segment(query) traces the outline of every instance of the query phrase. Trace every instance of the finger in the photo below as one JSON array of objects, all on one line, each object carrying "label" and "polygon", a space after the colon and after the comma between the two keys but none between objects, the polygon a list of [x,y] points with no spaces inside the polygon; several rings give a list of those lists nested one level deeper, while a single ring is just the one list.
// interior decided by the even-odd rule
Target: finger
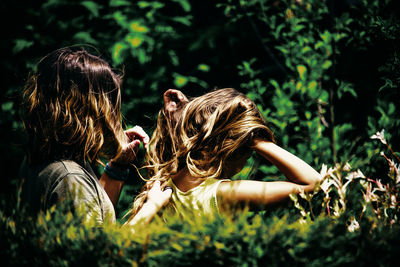
[{"label": "finger", "polygon": [[172,195],[172,189],[168,189],[162,192],[163,196],[164,194],[165,199],[164,204],[168,202],[169,198],[170,199]]},{"label": "finger", "polygon": [[172,191],[173,191],[172,187],[170,186],[165,186],[163,190],[164,191],[168,190],[168,189]]},{"label": "finger", "polygon": [[180,102],[187,100],[187,98],[180,90],[172,89],[168,89],[164,94],[164,101],[172,100],[177,103]]},{"label": "finger", "polygon": [[168,89],[164,94],[163,98],[164,100],[164,108],[169,112],[175,111],[176,109],[177,103],[180,101],[178,97],[179,94],[178,94],[177,90],[172,89]]},{"label": "finger", "polygon": [[130,150],[134,152],[136,154],[134,155],[135,157],[137,152],[139,149],[141,141],[139,140],[134,140],[128,144],[126,148],[126,150]]},{"label": "finger", "polygon": [[142,127],[138,126],[136,126],[132,128],[125,131],[125,133],[128,137],[130,141],[135,140],[133,139],[138,139],[142,141],[146,149],[150,139],[146,132],[144,131]]},{"label": "finger", "polygon": [[138,126],[136,126],[132,129],[137,132],[136,133],[139,137],[140,135],[141,140],[143,141],[144,145],[147,145],[150,139],[146,132],[144,131],[142,127]]},{"label": "finger", "polygon": [[163,94],[164,102],[167,102],[167,100],[172,99],[184,100],[183,99],[183,93],[181,91],[174,89],[169,89]]},{"label": "finger", "polygon": [[164,190],[163,193],[165,196],[168,196],[168,198],[171,197],[173,191],[172,188],[168,188]]},{"label": "finger", "polygon": [[183,102],[188,102],[188,100],[186,96],[180,91],[175,89],[168,89],[164,94],[163,96],[164,100],[164,109],[170,112],[175,111],[178,105]]}]

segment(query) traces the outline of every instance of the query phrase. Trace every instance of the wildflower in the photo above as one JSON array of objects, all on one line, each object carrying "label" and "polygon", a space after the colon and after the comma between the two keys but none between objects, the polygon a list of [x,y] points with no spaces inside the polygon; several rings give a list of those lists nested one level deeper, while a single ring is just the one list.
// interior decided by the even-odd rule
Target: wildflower
[{"label": "wildflower", "polygon": [[324,177],[326,176],[327,172],[327,165],[326,164],[322,164],[321,170],[320,173],[321,177],[325,178]]},{"label": "wildflower", "polygon": [[[346,191],[347,186],[355,179],[358,178],[365,178],[364,174],[358,169],[357,171],[354,171],[348,174],[345,178],[347,181],[342,187],[343,191]],[[345,164],[349,166],[346,168],[350,169],[350,165],[347,164]]]},{"label": "wildflower", "polygon": [[349,163],[346,163],[344,167],[343,166],[343,171],[349,172],[351,169],[351,167]]},{"label": "wildflower", "polygon": [[397,207],[397,200],[395,195],[391,195],[391,201],[390,208],[394,208],[393,209]]},{"label": "wildflower", "polygon": [[331,179],[327,178],[325,179],[324,179],[320,186],[321,190],[322,189],[326,196],[329,196],[329,192],[331,187],[333,183],[333,181]]},{"label": "wildflower", "polygon": [[377,196],[374,192],[375,192],[375,188],[373,191],[372,188],[372,183],[370,182],[369,181],[365,194],[363,194],[363,197],[366,203],[377,201],[378,197]]},{"label": "wildflower", "polygon": [[320,172],[320,176],[323,178],[328,177],[333,175],[333,169],[331,168],[328,169],[326,164],[322,164],[321,170]]},{"label": "wildflower", "polygon": [[285,13],[285,18],[289,20],[290,19],[295,16],[294,15],[294,14],[292,10],[291,9],[287,9]]},{"label": "wildflower", "polygon": [[351,218],[353,219],[350,222],[350,223],[347,228],[349,232],[353,232],[357,230],[359,230],[360,226],[358,222],[355,218]]},{"label": "wildflower", "polygon": [[389,168],[389,176],[393,179],[394,179],[396,184],[400,183],[400,175],[399,164],[396,165],[393,160],[388,160]]},{"label": "wildflower", "polygon": [[379,139],[383,144],[387,145],[387,143],[384,137],[384,129],[382,129],[381,132],[375,132],[377,133],[373,135],[369,138],[374,139]]},{"label": "wildflower", "polygon": [[341,210],[339,206],[339,202],[337,201],[335,201],[335,203],[333,207],[333,216],[335,217],[339,217],[341,213],[340,212]]},{"label": "wildflower", "polygon": [[365,178],[364,174],[358,169],[357,171],[354,171],[348,174],[345,178],[345,179],[350,180],[352,180],[356,178]]},{"label": "wildflower", "polygon": [[385,192],[386,190],[386,189],[379,179],[377,180],[369,179],[367,179],[371,182],[375,183],[377,186],[378,187],[374,188],[373,192],[378,191]]}]

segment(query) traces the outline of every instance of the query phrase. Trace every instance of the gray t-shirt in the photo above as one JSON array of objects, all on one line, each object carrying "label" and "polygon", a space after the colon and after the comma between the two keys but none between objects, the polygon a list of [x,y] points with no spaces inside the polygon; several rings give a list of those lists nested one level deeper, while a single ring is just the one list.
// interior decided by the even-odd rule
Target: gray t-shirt
[{"label": "gray t-shirt", "polygon": [[36,214],[41,210],[45,210],[56,204],[66,199],[72,200],[72,205],[74,210],[84,207],[86,210],[85,217],[89,220],[95,220],[96,223],[101,224],[107,219],[115,223],[115,213],[113,205],[107,194],[98,180],[89,163],[77,164],[79,163],[69,160],[56,161],[35,166],[28,166],[26,158],[21,166],[19,178],[22,180],[22,185],[21,200],[31,214]]}]

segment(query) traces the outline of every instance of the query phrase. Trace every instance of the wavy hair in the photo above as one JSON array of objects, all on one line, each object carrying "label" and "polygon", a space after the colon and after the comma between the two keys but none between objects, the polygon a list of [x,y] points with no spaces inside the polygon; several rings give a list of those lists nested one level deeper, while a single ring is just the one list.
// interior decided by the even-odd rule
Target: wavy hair
[{"label": "wavy hair", "polygon": [[195,98],[181,107],[177,114],[170,114],[163,109],[159,113],[157,125],[150,141],[150,148],[148,154],[148,174],[150,178],[143,187],[142,191],[135,200],[132,211],[133,217],[146,201],[148,191],[156,180],[160,180],[163,187],[168,182],[169,178],[183,168],[187,167],[191,175],[201,178],[230,178],[232,165],[230,163],[250,155],[250,146],[254,137],[260,137],[274,142],[273,133],[267,126],[264,118],[254,103],[243,94],[231,88],[225,88],[212,91],[204,95]]},{"label": "wavy hair", "polygon": [[106,61],[97,56],[88,53],[85,49],[77,47],[65,47],[52,52],[40,60],[37,66],[37,71],[29,77],[23,91],[22,117],[25,129],[28,136],[28,161],[33,164],[49,160],[68,159],[79,161],[99,161],[99,156],[113,157],[121,153],[121,144],[126,138],[121,125],[121,95],[120,86],[122,77],[114,72]]}]

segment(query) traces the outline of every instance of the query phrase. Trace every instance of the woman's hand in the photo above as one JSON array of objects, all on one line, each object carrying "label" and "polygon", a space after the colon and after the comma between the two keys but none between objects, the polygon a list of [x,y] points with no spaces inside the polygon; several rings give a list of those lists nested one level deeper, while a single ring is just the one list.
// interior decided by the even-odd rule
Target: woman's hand
[{"label": "woman's hand", "polygon": [[136,157],[137,154],[141,143],[143,142],[144,147],[147,148],[149,141],[149,137],[143,129],[139,126],[137,126],[125,131],[125,133],[128,141],[127,143],[122,145],[122,151],[120,155],[118,157],[111,160],[111,164],[113,164],[123,166],[127,166],[133,162]]},{"label": "woman's hand", "polygon": [[180,91],[175,89],[169,89],[164,93],[163,97],[164,101],[164,109],[166,116],[168,116],[171,120],[176,122],[179,118],[180,115],[183,108],[189,101],[187,97]]},{"label": "woman's hand", "polygon": [[140,223],[144,223],[145,224],[149,223],[154,216],[163,206],[167,204],[170,198],[173,190],[169,187],[164,188],[164,190],[161,190],[160,181],[155,181],[152,187],[148,193],[147,200],[135,216],[130,218],[124,225],[129,225],[134,226]]},{"label": "woman's hand", "polygon": [[[126,172],[128,170],[129,166],[135,159],[141,143],[142,141],[146,149],[149,141],[148,136],[140,126],[136,126],[124,132],[126,133],[128,142],[122,146],[122,151],[117,157],[110,160],[108,164],[111,168],[122,172]],[[105,172],[104,172],[100,179],[100,182],[107,193],[115,208],[116,204],[117,205],[124,182],[120,179],[116,179],[110,176]]]},{"label": "woman's hand", "polygon": [[162,191],[161,188],[160,181],[155,181],[151,189],[149,190],[146,203],[152,204],[156,206],[157,210],[158,210],[162,207],[167,204],[172,194],[172,188],[170,187],[165,187]]}]

